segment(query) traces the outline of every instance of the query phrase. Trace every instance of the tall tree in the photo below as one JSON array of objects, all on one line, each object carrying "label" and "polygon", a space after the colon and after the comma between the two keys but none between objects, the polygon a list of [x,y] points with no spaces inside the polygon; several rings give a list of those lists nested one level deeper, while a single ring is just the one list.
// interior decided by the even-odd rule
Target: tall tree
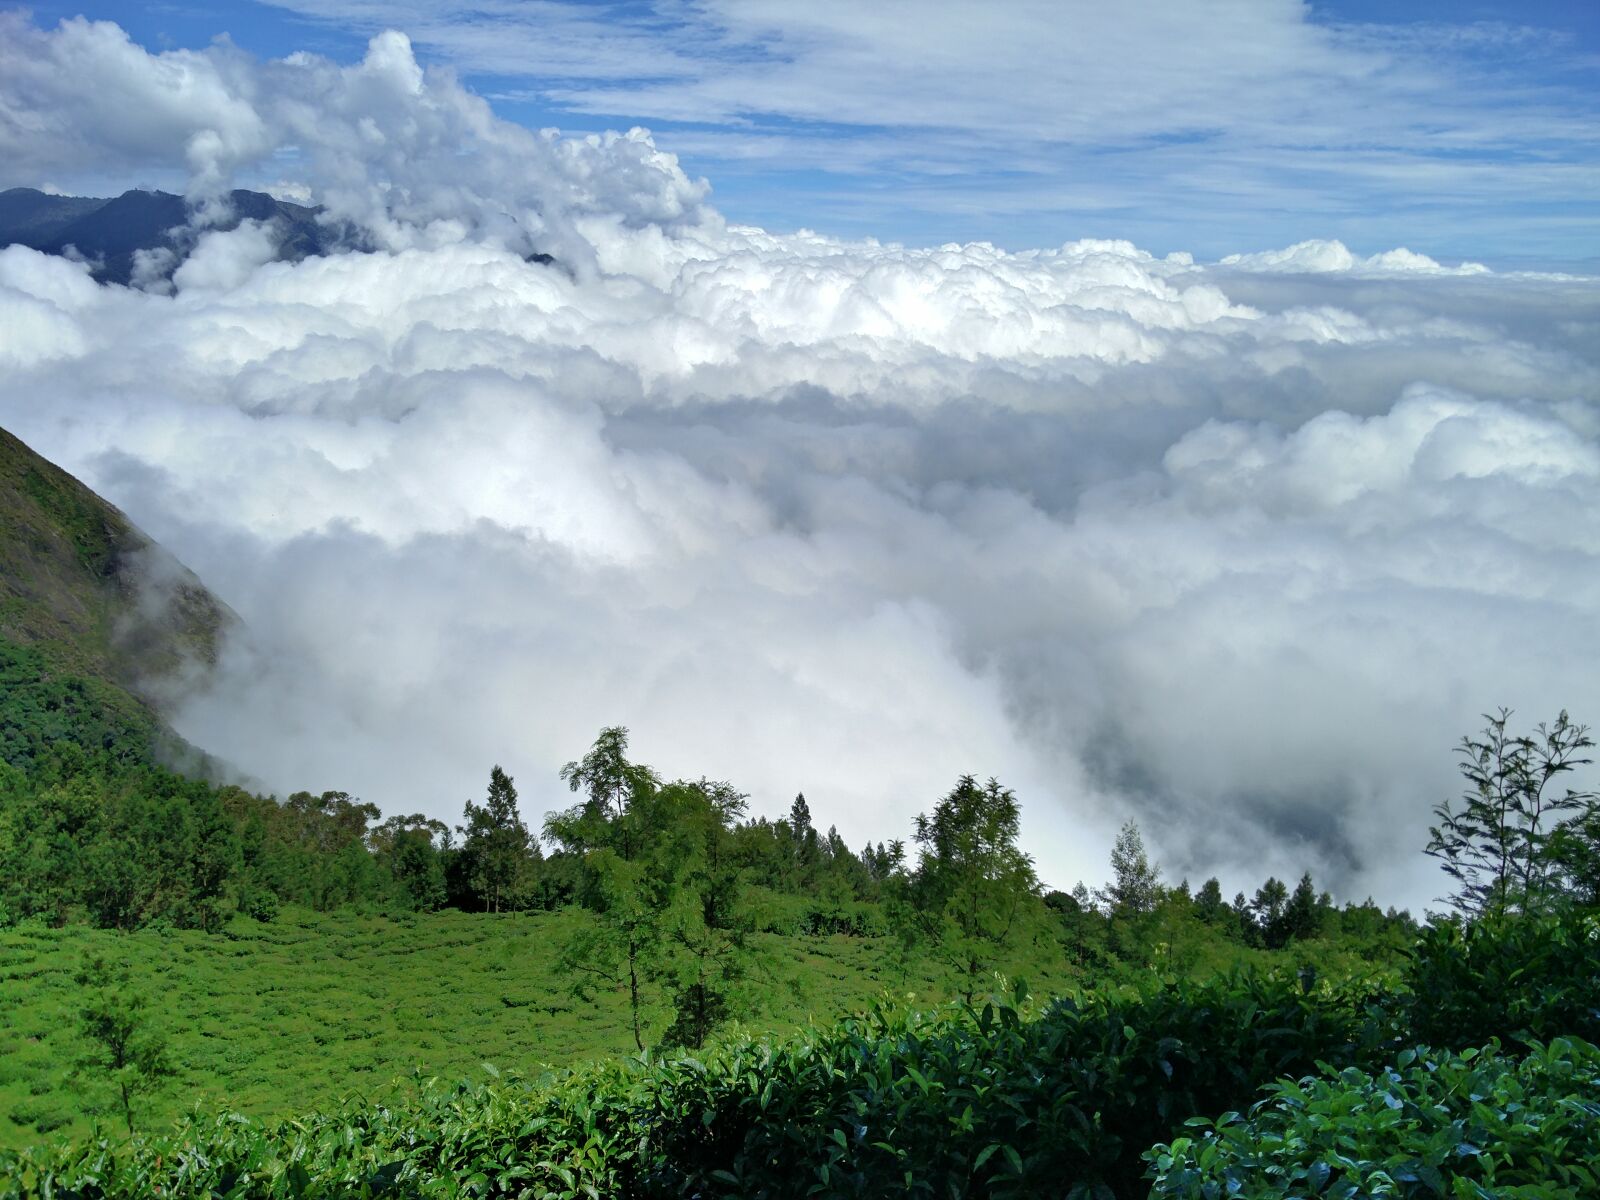
[{"label": "tall tree", "polygon": [[1111,859],[1113,879],[1099,894],[1100,901],[1105,904],[1113,917],[1134,918],[1146,916],[1154,912],[1161,898],[1160,871],[1149,860],[1138,825],[1130,819],[1122,827],[1114,844]]},{"label": "tall tree", "polygon": [[1557,793],[1556,780],[1592,760],[1582,754],[1595,745],[1587,726],[1573,724],[1564,709],[1553,725],[1539,724],[1532,735],[1514,736],[1507,730],[1512,711],[1502,708],[1496,716],[1485,715],[1486,725],[1480,738],[1464,737],[1457,750],[1462,756],[1459,766],[1467,784],[1458,809],[1447,801],[1434,808],[1440,823],[1431,827],[1427,853],[1439,859],[1446,873],[1458,882],[1457,892],[1447,901],[1469,916],[1494,911],[1538,909],[1552,901],[1562,888],[1562,848],[1600,799],[1594,791]]},{"label": "tall tree", "polygon": [[813,824],[809,807],[803,793],[798,793],[792,803],[788,823],[793,845],[793,868],[797,879],[802,886],[811,882],[822,854],[818,833]]},{"label": "tall tree", "polygon": [[1285,918],[1289,895],[1286,885],[1275,877],[1269,877],[1262,887],[1258,889],[1250,906],[1251,915],[1265,945],[1271,949],[1281,948],[1287,942],[1288,934]]},{"label": "tall tree", "polygon": [[951,792],[937,802],[931,814],[917,816],[914,837],[920,852],[918,866],[907,881],[901,926],[903,935],[925,942],[961,974],[963,997],[970,1001],[984,976],[996,967],[1002,955],[1017,945],[1034,909],[1040,905],[1040,887],[1030,858],[1017,847],[1021,811],[1013,792],[992,779],[980,787],[971,775],[961,777]]},{"label": "tall tree", "polygon": [[578,853],[603,846],[613,845],[624,859],[632,859],[641,847],[642,830],[638,819],[628,819],[635,805],[649,798],[659,786],[659,777],[650,767],[627,760],[628,729],[619,726],[603,728],[585,757],[565,764],[559,774],[573,792],[585,791],[588,799],[578,808],[547,817],[546,832],[566,848]]},{"label": "tall tree", "polygon": [[1321,930],[1322,918],[1325,907],[1318,897],[1312,879],[1311,873],[1307,870],[1288,899],[1284,915],[1285,932],[1287,940],[1303,940],[1315,937]]},{"label": "tall tree", "polygon": [[530,834],[520,815],[514,781],[496,764],[492,769],[486,802],[482,807],[468,801],[465,807],[464,848],[471,857],[473,883],[487,911],[498,912],[515,886],[529,858]]}]

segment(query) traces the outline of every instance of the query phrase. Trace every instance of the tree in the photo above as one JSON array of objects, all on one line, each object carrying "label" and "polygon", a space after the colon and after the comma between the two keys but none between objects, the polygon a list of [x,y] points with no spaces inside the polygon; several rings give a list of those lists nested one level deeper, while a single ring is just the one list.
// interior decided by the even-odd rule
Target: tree
[{"label": "tree", "polygon": [[443,823],[419,814],[391,817],[371,833],[370,842],[373,850],[387,867],[402,900],[417,911],[435,911],[446,902],[447,886],[441,844],[448,841],[450,831]]},{"label": "tree", "polygon": [[659,785],[659,776],[649,767],[627,761],[628,729],[620,726],[604,728],[585,757],[562,766],[560,776],[573,792],[586,791],[588,799],[576,809],[547,817],[546,832],[567,849],[578,853],[613,844],[624,859],[631,859],[640,848],[640,821],[627,819],[635,804],[651,796]]},{"label": "tree", "polygon": [[520,815],[513,780],[496,764],[492,769],[486,803],[481,807],[468,800],[465,807],[464,848],[472,860],[472,883],[487,911],[499,912],[503,902],[515,886],[530,856],[530,834]]},{"label": "tree", "polygon": [[1199,920],[1208,925],[1220,925],[1232,916],[1222,894],[1219,880],[1212,876],[1204,882],[1194,898],[1194,911]]},{"label": "tree", "polygon": [[664,1044],[699,1050],[718,1024],[753,1004],[758,974],[771,974],[752,941],[753,923],[745,902],[742,873],[734,851],[733,825],[745,810],[747,797],[725,782],[702,779],[692,783],[679,781],[661,789],[659,822],[667,834],[660,848],[658,874],[676,870],[675,902],[666,914],[667,952],[662,963],[671,994],[674,1018],[662,1037]]},{"label": "tree", "polygon": [[87,1044],[76,1065],[80,1072],[88,1072],[115,1087],[130,1137],[134,1132],[134,1097],[155,1090],[175,1072],[167,1056],[165,1039],[146,1019],[147,998],[130,986],[128,968],[109,964],[99,955],[85,960],[74,979],[86,991],[79,1011],[81,1031]]},{"label": "tree", "polygon": [[969,1003],[983,976],[993,970],[1001,954],[1015,946],[1031,909],[1037,906],[1040,888],[1030,858],[1017,847],[1021,811],[1014,794],[992,778],[981,788],[969,774],[927,814],[917,816],[914,837],[920,851],[919,864],[905,884],[906,903],[899,921],[904,938],[925,941],[961,974],[963,996]]},{"label": "tree", "polygon": [[1250,913],[1264,943],[1268,949],[1281,948],[1288,940],[1285,916],[1289,898],[1287,886],[1275,877],[1269,877],[1256,894],[1250,905]]},{"label": "tree", "polygon": [[1327,906],[1318,898],[1312,879],[1311,873],[1306,871],[1290,896],[1284,912],[1283,921],[1286,940],[1303,940],[1315,937],[1321,930],[1323,912]]},{"label": "tree", "polygon": [[1594,809],[1599,795],[1593,791],[1556,794],[1553,785],[1557,778],[1593,761],[1581,753],[1595,745],[1587,726],[1573,724],[1564,709],[1552,727],[1541,723],[1531,736],[1512,736],[1507,730],[1512,711],[1502,707],[1495,716],[1486,715],[1481,738],[1464,737],[1457,749],[1462,756],[1459,767],[1467,783],[1458,810],[1447,801],[1434,808],[1440,824],[1431,827],[1426,853],[1439,859],[1445,872],[1458,882],[1458,890],[1446,900],[1465,915],[1541,909],[1558,896],[1563,884],[1563,853],[1572,833]]},{"label": "tree", "polygon": [[798,793],[792,804],[788,821],[793,847],[793,866],[796,877],[804,884],[810,882],[822,853],[818,835],[811,818],[810,810],[803,793]]},{"label": "tree", "polygon": [[571,982],[572,993],[586,1002],[592,1000],[596,986],[627,990],[631,1031],[637,1050],[644,1050],[644,1025],[651,999],[651,986],[658,977],[664,941],[664,926],[677,889],[675,876],[655,871],[652,863],[629,861],[607,847],[586,855],[586,898],[596,920],[578,928],[563,950],[560,961],[562,971]]},{"label": "tree", "polygon": [[1161,898],[1160,870],[1149,862],[1138,825],[1130,819],[1122,827],[1114,844],[1111,859],[1114,878],[1099,894],[1099,898],[1108,908],[1113,918],[1143,917],[1154,912]]}]

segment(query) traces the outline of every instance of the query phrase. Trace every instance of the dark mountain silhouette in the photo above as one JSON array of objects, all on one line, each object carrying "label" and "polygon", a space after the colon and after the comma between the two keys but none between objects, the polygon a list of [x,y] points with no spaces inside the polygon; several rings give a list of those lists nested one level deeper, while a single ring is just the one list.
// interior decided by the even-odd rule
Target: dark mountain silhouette
[{"label": "dark mountain silhouette", "polygon": [[[194,209],[183,197],[160,191],[132,190],[110,199],[50,195],[30,188],[15,188],[0,193],[0,244],[21,244],[48,254],[74,253],[93,264],[93,276],[97,281],[128,284],[133,278],[137,251],[168,251],[153,264],[155,276],[169,275],[191,250],[201,231],[188,225]],[[345,249],[366,249],[365,239],[349,225],[324,221],[321,209],[281,201],[265,193],[237,190],[230,192],[228,217],[208,227],[228,231],[247,219],[271,222],[277,235],[279,259],[292,261]]]},{"label": "dark mountain silhouette", "polygon": [[[183,197],[161,191],[131,190],[111,199],[52,195],[28,187],[0,191],[0,246],[20,244],[48,254],[72,254],[89,262],[96,281],[128,285],[135,278],[138,252],[157,252],[157,256],[146,260],[141,283],[170,276],[195,245],[203,230],[189,224],[195,210]],[[208,224],[205,229],[231,230],[244,220],[270,221],[276,235],[279,261],[292,261],[344,251],[365,251],[373,248],[363,232],[349,223],[327,219],[323,209],[291,203],[260,192],[236,190],[229,192],[227,218]],[[556,260],[544,253],[526,254],[528,262],[551,264]]]}]

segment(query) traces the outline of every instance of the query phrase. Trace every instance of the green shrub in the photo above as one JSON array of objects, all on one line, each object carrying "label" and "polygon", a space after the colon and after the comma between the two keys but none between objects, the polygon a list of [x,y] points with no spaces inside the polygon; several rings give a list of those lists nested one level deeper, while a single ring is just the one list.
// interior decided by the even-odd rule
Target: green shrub
[{"label": "green shrub", "polygon": [[1350,1067],[1333,1077],[1275,1083],[1246,1119],[1231,1111],[1214,1120],[1193,1119],[1194,1133],[1148,1152],[1154,1180],[1151,1200],[1281,1200],[1286,1197],[1363,1197],[1555,1200],[1583,1200],[1600,1194],[1600,1050],[1583,1041],[1558,1039],[1518,1060],[1497,1056],[1498,1047],[1456,1054],[1421,1049],[1402,1053],[1392,1067],[1371,1075]]},{"label": "green shrub", "polygon": [[883,1012],[779,1043],[739,1036],[702,1057],[619,1061],[534,1081],[424,1088],[405,1105],[353,1102],[339,1112],[297,1121],[260,1123],[233,1117],[190,1123],[169,1136],[0,1159],[0,1174],[17,1180],[0,1200],[28,1200],[48,1193],[103,1197],[169,1195],[312,1198],[350,1195],[465,1196],[748,1197],[863,1196],[1142,1197],[1143,1150],[1195,1113],[1242,1107],[1273,1077],[1310,1072],[1317,1062],[1378,1062],[1384,1026],[1372,1016],[1373,993],[1360,985],[1305,993],[1291,977],[1239,976],[1203,984],[1159,982],[1058,1001],[1039,1015],[1005,1001],[923,1015]]},{"label": "green shrub", "polygon": [[1600,1043],[1600,916],[1573,912],[1561,915],[1509,915],[1488,917],[1472,923],[1444,922],[1422,931],[1406,974],[1405,1020],[1410,1041],[1457,1047],[1481,1045],[1492,1039],[1545,1041],[1569,1035]]}]

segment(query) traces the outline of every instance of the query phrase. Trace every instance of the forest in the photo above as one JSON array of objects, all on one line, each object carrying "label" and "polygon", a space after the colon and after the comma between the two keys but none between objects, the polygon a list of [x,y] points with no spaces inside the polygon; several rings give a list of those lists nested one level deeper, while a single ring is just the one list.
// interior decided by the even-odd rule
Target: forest
[{"label": "forest", "polygon": [[[961,777],[899,839],[852,849],[797,795],[784,819],[754,818],[732,782],[668,779],[629,757],[628,730],[610,727],[561,771],[574,802],[530,828],[510,777],[496,765],[458,824],[391,814],[340,791],[270,798],[164,767],[140,712],[34,649],[7,642],[0,664],[0,982],[10,1008],[1,1096],[14,1096],[0,1158],[0,1196],[1036,1196],[1593,1196],[1600,1163],[1600,893],[1600,798],[1568,787],[1594,740],[1566,715],[1521,734],[1503,709],[1459,745],[1462,797],[1439,804],[1427,846],[1453,884],[1448,913],[1423,921],[1368,901],[1337,903],[1307,874],[1225,898],[1217,879],[1167,881],[1131,822],[1121,830],[1102,886],[1045,891],[1023,847],[1019,799],[998,780]],[[272,992],[281,1021],[310,996],[321,944],[360,976],[328,983],[332,1008],[389,1009],[389,1031],[358,1061],[336,1014],[268,1072],[269,1051],[215,1012],[188,1021],[170,989],[201,1006],[235,965],[238,1024],[271,1023],[253,1003]],[[499,1022],[470,1025],[481,1045],[448,1050],[477,957],[500,983]],[[421,985],[384,993],[388,954],[441,974],[427,1008],[436,1036],[415,1032]],[[604,1032],[555,1052],[562,1028]],[[450,947],[429,958],[432,930]]]}]

